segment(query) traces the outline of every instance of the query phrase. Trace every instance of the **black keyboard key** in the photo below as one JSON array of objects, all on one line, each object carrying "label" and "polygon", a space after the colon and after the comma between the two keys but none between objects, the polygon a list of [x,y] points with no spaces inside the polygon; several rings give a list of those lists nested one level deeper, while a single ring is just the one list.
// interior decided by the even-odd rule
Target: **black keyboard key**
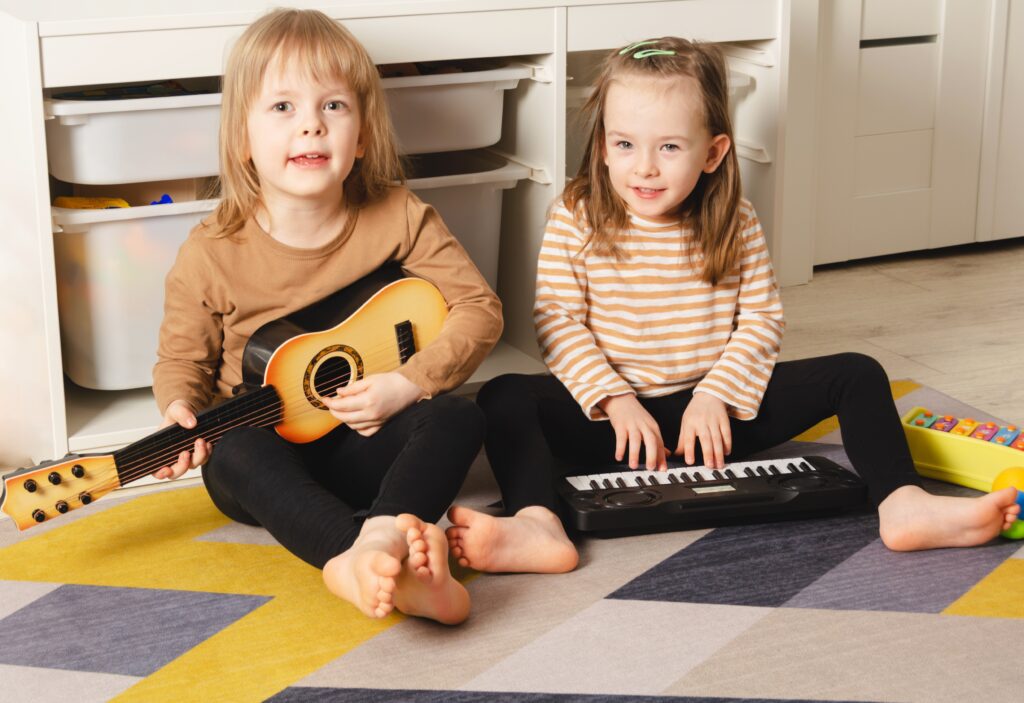
[{"label": "black keyboard key", "polygon": [[597,490],[601,488],[595,479],[591,479],[593,480],[590,480],[590,485],[592,489]]},{"label": "black keyboard key", "polygon": [[613,486],[610,480],[606,478],[606,479],[603,480],[603,487],[608,489],[613,488]]},{"label": "black keyboard key", "polygon": [[781,471],[774,465],[770,465],[769,464],[768,469],[773,475],[781,475]]},{"label": "black keyboard key", "polygon": [[617,486],[621,488],[625,488],[627,487],[625,482],[621,477],[617,477],[615,481]]},{"label": "black keyboard key", "polygon": [[800,467],[801,465],[801,468],[808,472],[813,472],[815,469],[804,462],[801,462]]},{"label": "black keyboard key", "polygon": [[649,485],[654,486],[655,486],[659,485],[658,481],[657,481],[655,476],[654,476],[652,472],[648,477],[648,481]]},{"label": "black keyboard key", "polygon": [[748,477],[756,477],[756,476],[755,472],[749,467],[745,467],[747,468],[744,468],[744,474]]},{"label": "black keyboard key", "polygon": [[723,475],[718,469],[712,471],[713,476],[717,480],[724,480],[724,476]]},{"label": "black keyboard key", "polygon": [[767,476],[769,475],[767,471],[764,467],[760,466],[759,465],[756,469],[757,474],[760,476]]},{"label": "black keyboard key", "polygon": [[731,479],[733,479],[738,478],[732,469],[726,469],[724,472],[725,476]]},{"label": "black keyboard key", "polygon": [[786,468],[789,468],[791,472],[797,473],[801,473],[802,471],[793,463],[789,463]]},{"label": "black keyboard key", "polygon": [[636,476],[634,480],[636,485],[639,487],[644,487],[644,483],[642,477],[638,476]]},{"label": "black keyboard key", "polygon": [[668,473],[667,476],[669,482],[678,484],[680,481],[676,476],[676,475],[672,473]]}]

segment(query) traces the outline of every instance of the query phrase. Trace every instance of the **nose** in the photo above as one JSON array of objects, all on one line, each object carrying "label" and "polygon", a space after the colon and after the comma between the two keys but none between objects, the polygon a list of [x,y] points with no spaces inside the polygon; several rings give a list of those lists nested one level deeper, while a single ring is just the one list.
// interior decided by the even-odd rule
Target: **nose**
[{"label": "nose", "polygon": [[645,151],[641,151],[638,156],[635,162],[634,171],[635,175],[642,177],[652,177],[658,175],[658,170],[656,160],[653,155]]},{"label": "nose", "polygon": [[323,136],[326,132],[326,127],[320,116],[319,110],[308,112],[301,123],[302,136]]}]

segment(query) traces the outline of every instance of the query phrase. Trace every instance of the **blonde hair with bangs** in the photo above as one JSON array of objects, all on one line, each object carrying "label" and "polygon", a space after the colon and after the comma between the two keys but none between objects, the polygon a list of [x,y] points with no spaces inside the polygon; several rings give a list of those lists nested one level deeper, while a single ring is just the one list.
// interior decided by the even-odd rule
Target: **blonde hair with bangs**
[{"label": "blonde hair with bangs", "polygon": [[348,206],[358,208],[382,198],[391,184],[405,181],[386,101],[376,67],[364,48],[348,30],[321,12],[313,10],[277,9],[258,19],[246,29],[231,49],[222,83],[222,103],[220,125],[220,176],[221,200],[212,217],[216,237],[236,233],[254,213],[261,200],[259,176],[250,157],[247,127],[248,112],[260,89],[268,65],[279,54],[307,70],[311,79],[322,83],[341,78],[357,97],[364,156],[357,160],[344,184],[343,196]]},{"label": "blonde hair with bangs", "polygon": [[[604,110],[610,84],[634,77],[666,79],[693,78],[697,83],[706,127],[712,136],[725,135],[734,143],[729,107],[726,63],[721,51],[713,45],[674,37],[665,37],[634,44],[627,50],[614,50],[606,57],[592,93],[582,111],[589,137],[580,169],[563,191],[563,200],[578,222],[591,229],[587,245],[597,253],[621,258],[625,255],[617,244],[618,235],[629,230],[629,216],[624,202],[613,189],[604,160],[605,139]],[[740,260],[742,245],[739,217],[741,190],[739,167],[734,148],[730,148],[714,172],[702,173],[693,191],[681,205],[680,218],[693,229],[701,258],[701,279],[713,286],[732,271]]]}]

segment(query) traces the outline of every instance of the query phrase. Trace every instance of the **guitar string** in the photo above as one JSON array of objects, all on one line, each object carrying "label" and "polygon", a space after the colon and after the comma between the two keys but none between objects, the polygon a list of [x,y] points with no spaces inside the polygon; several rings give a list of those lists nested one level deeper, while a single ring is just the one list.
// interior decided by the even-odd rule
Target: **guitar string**
[{"label": "guitar string", "polygon": [[[195,437],[186,440],[173,450],[165,449],[148,459],[143,459],[135,465],[129,462],[120,468],[115,477],[92,485],[88,488],[95,491],[103,491],[124,485],[151,473],[169,464],[186,448],[194,445]],[[272,407],[267,408],[262,405],[250,416],[240,415],[214,430],[204,438],[212,444],[218,440],[230,430],[243,426],[253,426],[263,420],[280,418],[284,416],[284,402],[279,399],[272,401]],[[305,409],[291,414],[291,418],[297,418],[309,412],[326,412],[310,406]]]},{"label": "guitar string", "polygon": [[[402,355],[411,349],[407,346],[400,345],[395,349],[390,349],[390,342],[371,349],[370,353],[359,355],[363,360],[373,362],[372,365],[376,366],[379,359],[387,359],[388,363],[385,370],[392,370],[396,367],[390,365],[396,355],[400,360]],[[348,371],[343,371],[337,376],[324,376],[317,379],[316,385],[323,386],[338,383],[336,388],[344,387],[351,377],[351,364]],[[293,386],[275,386],[281,395],[296,396],[301,405],[305,399],[305,393],[297,393],[300,385]],[[227,407],[224,412],[240,412],[243,407],[246,395],[238,398]],[[122,458],[129,460],[134,458],[132,451],[125,452],[127,448],[120,450]],[[179,452],[193,442],[195,438],[179,446]],[[151,453],[149,448],[140,447],[135,451]],[[251,398],[249,404],[257,403],[257,399]],[[401,362],[397,365],[401,366]]]},{"label": "guitar string", "polygon": [[[246,402],[244,398],[239,398],[239,404],[226,410],[224,420],[226,424],[207,437],[207,441],[216,441],[230,430],[240,426],[253,425],[261,421],[289,415],[292,419],[302,416],[309,412],[327,412],[308,404],[304,393],[294,401],[285,401],[280,396],[271,402],[271,408],[265,408],[266,400],[260,400],[255,397],[258,391],[253,391],[253,397]],[[173,448],[168,447],[158,451],[157,458],[135,458],[131,452],[127,455],[127,461],[118,473],[118,479],[91,485],[91,490],[102,490],[126,484],[167,465],[186,448],[194,445],[195,437],[175,441],[184,442]],[[336,376],[319,379],[317,385],[330,385],[339,380],[338,388],[343,387],[353,373],[349,370]],[[245,405],[258,405],[256,411],[247,416],[242,412]],[[376,357],[384,358],[382,354],[371,354],[361,355],[363,359],[376,361]],[[398,358],[410,348],[399,345],[397,352]],[[289,392],[297,390],[298,386],[282,389]],[[295,406],[307,406],[304,410],[294,411]],[[377,347],[383,349],[390,347],[390,342]],[[400,365],[383,369],[389,371],[399,367]],[[393,359],[397,356],[390,353],[386,354]],[[231,414],[236,414],[234,418],[228,419]],[[141,447],[137,451],[141,452],[146,450]]]},{"label": "guitar string", "polygon": [[[265,405],[265,401],[254,397],[247,404],[258,406],[253,414],[243,415],[243,405],[227,408],[222,419],[227,425],[218,437],[223,435],[227,430],[246,425],[254,425],[264,420],[287,416],[291,418],[298,418],[310,412],[327,412],[309,404],[304,393],[295,393],[299,386],[275,388],[279,396],[268,409]],[[159,458],[137,459],[132,453],[120,455],[126,463],[121,467],[120,476],[132,475],[132,480],[168,464],[155,462],[160,461],[170,462],[188,447],[192,446],[201,434],[188,438],[181,438],[176,446],[169,446],[160,450]],[[337,376],[320,379],[318,385],[333,385],[337,380],[339,388],[345,386],[352,374],[350,369]],[[139,468],[135,463],[148,466],[142,473],[135,473],[135,469]],[[399,367],[400,363],[396,366],[387,365],[380,370],[389,371]],[[189,433],[195,429],[189,430],[178,427]],[[146,451],[141,446],[137,451]],[[408,349],[399,349],[402,353]],[[294,397],[287,401],[285,397]],[[232,413],[237,417],[231,418]]]}]

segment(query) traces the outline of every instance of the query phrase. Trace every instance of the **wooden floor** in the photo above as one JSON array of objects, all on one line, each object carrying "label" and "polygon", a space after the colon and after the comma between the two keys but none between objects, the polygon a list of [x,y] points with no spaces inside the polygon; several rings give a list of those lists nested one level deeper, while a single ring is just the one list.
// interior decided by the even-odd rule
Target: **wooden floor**
[{"label": "wooden floor", "polygon": [[1024,240],[1011,240],[817,267],[810,284],[783,288],[782,295],[787,325],[780,359],[785,360],[855,350],[873,356],[885,367],[891,379],[914,379],[1012,423],[1024,422]]}]

